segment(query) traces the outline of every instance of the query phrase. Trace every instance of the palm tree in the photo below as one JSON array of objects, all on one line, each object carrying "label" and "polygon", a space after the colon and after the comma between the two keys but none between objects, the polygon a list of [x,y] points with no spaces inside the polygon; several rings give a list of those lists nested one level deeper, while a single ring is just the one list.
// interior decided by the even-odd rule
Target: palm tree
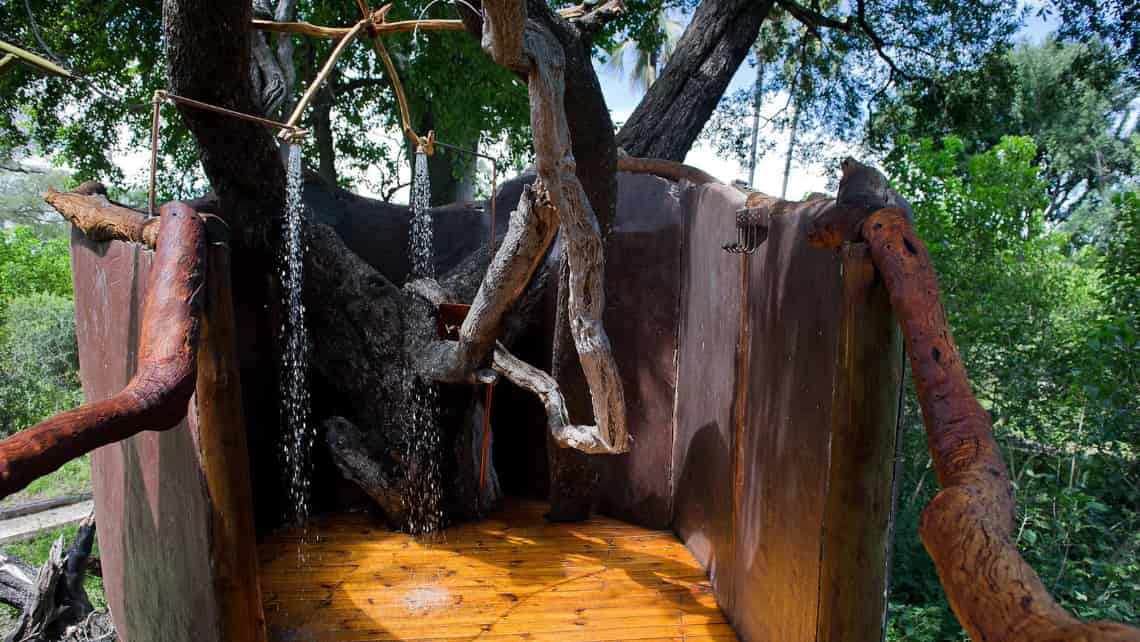
[{"label": "palm tree", "polygon": [[664,37],[660,47],[655,50],[643,49],[641,43],[629,39],[606,49],[609,59],[605,66],[619,75],[625,75],[627,58],[633,59],[628,74],[631,87],[644,93],[656,80],[659,72],[669,60],[684,29],[682,23],[668,16],[663,7],[655,16],[659,31]]}]

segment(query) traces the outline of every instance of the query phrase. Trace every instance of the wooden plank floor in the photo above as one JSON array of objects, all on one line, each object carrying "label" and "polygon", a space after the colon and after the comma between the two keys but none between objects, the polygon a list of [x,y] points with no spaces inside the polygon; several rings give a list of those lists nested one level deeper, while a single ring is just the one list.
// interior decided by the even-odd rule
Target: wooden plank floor
[{"label": "wooden plank floor", "polygon": [[642,529],[613,519],[599,518],[580,524],[551,524],[542,519],[545,503],[512,501],[501,511],[484,520],[449,529],[428,541],[392,532],[362,514],[346,514],[327,518],[310,527],[302,563],[299,557],[299,531],[287,530],[271,534],[260,546],[261,585],[270,637],[273,642],[387,640],[533,640],[580,642],[627,640],[736,642],[736,637],[717,606],[703,571],[672,533]]}]

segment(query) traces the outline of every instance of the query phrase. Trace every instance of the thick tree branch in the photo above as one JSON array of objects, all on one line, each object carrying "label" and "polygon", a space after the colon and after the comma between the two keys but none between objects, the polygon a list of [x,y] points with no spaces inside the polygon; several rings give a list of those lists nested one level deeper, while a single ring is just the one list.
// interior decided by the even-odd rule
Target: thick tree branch
[{"label": "thick tree branch", "polygon": [[151,218],[140,212],[113,203],[106,198],[105,193],[94,192],[90,194],[82,194],[75,192],[58,192],[50,189],[45,196],[45,201],[55,209],[89,238],[96,241],[120,240],[141,243],[151,248],[155,247],[159,232],[161,217]]},{"label": "thick tree branch", "polygon": [[698,168],[669,160],[644,158],[622,157],[617,160],[617,169],[622,172],[651,175],[677,182],[684,180],[696,185],[720,182],[718,179]]},{"label": "thick tree branch", "polygon": [[[202,219],[182,203],[170,203],[163,206],[147,300],[144,305],[136,374],[122,391],[108,399],[90,403],[56,415],[0,441],[0,498],[16,492],[37,478],[55,470],[67,462],[104,445],[124,439],[144,430],[164,430],[176,426],[186,414],[188,402],[195,386],[196,356],[205,269],[206,230]],[[92,224],[102,235],[114,226]],[[123,228],[134,233],[138,228]]]},{"label": "thick tree branch", "polygon": [[563,396],[554,377],[514,356],[500,343],[495,348],[492,367],[516,385],[535,394],[543,404],[546,411],[549,431],[555,443],[564,448],[570,448],[589,454],[619,454],[624,451],[617,449],[609,444],[609,440],[601,433],[596,425],[573,425]]},{"label": "thick tree branch", "polygon": [[569,7],[558,11],[559,16],[568,20],[585,36],[598,32],[611,22],[626,14],[627,8],[623,0],[609,0],[605,2],[596,1],[583,3],[573,7]]},{"label": "thick tree branch", "polygon": [[720,0],[703,2],[699,5],[661,75],[653,84],[617,136],[617,143],[632,156],[682,161],[720,101],[732,77],[754,44],[761,25],[774,4],[774,0]]},{"label": "thick tree branch", "polygon": [[1081,623],[1056,603],[1032,568],[1022,559],[1011,536],[1015,509],[1011,481],[999,448],[993,438],[991,417],[974,398],[963,363],[946,321],[935,273],[928,253],[905,210],[890,207],[873,213],[862,227],[876,267],[882,275],[905,338],[917,392],[927,429],[928,443],[942,490],[925,508],[919,530],[959,621],[973,640],[1035,641],[1039,640],[1140,641],[1140,629],[1104,621]]},{"label": "thick tree branch", "polygon": [[469,380],[472,373],[490,354],[501,331],[504,318],[527,285],[557,232],[557,216],[541,180],[533,187],[525,187],[517,209],[512,214],[507,234],[498,248],[460,329],[458,341],[439,341],[429,344],[426,351],[415,358],[416,367],[426,378],[451,382],[464,382]]},{"label": "thick tree branch", "polygon": [[836,29],[846,32],[850,32],[854,26],[852,18],[847,16],[843,21],[827,16],[791,0],[777,0],[777,4],[783,8],[797,20],[808,27],[823,27]]}]

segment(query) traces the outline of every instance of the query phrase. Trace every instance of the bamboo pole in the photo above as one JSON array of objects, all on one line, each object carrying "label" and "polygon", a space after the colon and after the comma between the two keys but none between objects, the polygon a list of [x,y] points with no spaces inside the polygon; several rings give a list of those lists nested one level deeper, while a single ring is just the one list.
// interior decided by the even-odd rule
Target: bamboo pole
[{"label": "bamboo pole", "polygon": [[355,25],[338,43],[332,52],[318,75],[310,85],[290,116],[285,127],[294,128],[290,132],[283,128],[279,136],[288,138],[295,135],[297,124],[311,100],[335,67],[336,61],[347,46],[368,24],[367,20],[362,20]]},{"label": "bamboo pole", "polygon": [[[278,33],[295,33],[319,38],[334,39],[342,38],[352,31],[353,27],[328,27],[301,21],[291,22],[279,22],[270,20],[254,19],[251,24],[256,30]],[[409,20],[373,24],[371,30],[380,35],[384,35],[414,31],[418,29],[427,30],[463,30],[464,26],[461,20],[439,19]]]},{"label": "bamboo pole", "polygon": [[0,50],[8,54],[19,58],[25,62],[50,73],[56,74],[66,78],[72,78],[71,72],[40,56],[0,40]]}]

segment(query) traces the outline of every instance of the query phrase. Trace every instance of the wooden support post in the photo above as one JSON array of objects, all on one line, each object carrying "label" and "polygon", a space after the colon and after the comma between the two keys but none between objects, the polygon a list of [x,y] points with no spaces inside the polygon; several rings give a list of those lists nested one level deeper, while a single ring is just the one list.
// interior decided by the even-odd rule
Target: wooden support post
[{"label": "wooden support post", "polygon": [[901,334],[893,316],[887,291],[877,277],[866,243],[846,244],[841,249],[843,287],[838,329],[836,376],[833,395],[828,492],[824,515],[820,585],[821,595],[816,639],[820,641],[861,640],[881,640],[886,606],[887,556],[892,499],[899,396],[903,354]]},{"label": "wooden support post", "polygon": [[197,445],[211,513],[210,553],[215,594],[220,608],[223,639],[247,642],[265,642],[267,638],[261,598],[257,551],[252,516],[252,494],[248,469],[249,464],[244,426],[240,377],[236,349],[236,330],[230,283],[230,250],[226,244],[216,243],[209,248],[205,306],[202,321],[195,398],[197,409]]}]

